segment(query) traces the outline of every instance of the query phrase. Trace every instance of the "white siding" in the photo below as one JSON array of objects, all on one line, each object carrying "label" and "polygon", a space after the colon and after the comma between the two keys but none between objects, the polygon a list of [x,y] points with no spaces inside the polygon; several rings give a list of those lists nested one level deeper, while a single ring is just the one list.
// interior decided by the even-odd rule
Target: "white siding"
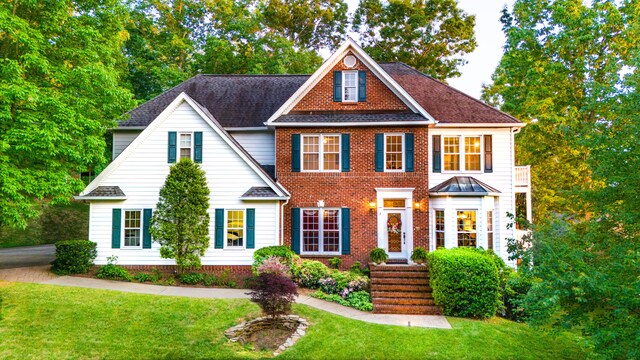
[{"label": "white siding", "polygon": [[[492,205],[495,210],[494,217],[494,249],[506,262],[508,257],[505,239],[514,237],[514,231],[506,228],[508,223],[507,212],[515,213],[514,182],[515,177],[514,146],[512,128],[478,128],[474,129],[458,128],[436,128],[430,129],[429,148],[429,159],[433,159],[432,135],[451,136],[473,136],[492,135],[493,172],[489,173],[469,171],[445,171],[442,163],[442,173],[434,173],[431,161],[429,165],[429,188],[435,187],[454,176],[470,176],[487,184],[500,191],[499,196],[495,197],[495,203],[489,205],[491,197],[477,198],[454,197],[449,198],[435,197],[430,197],[430,218],[433,218],[433,209],[440,208],[446,208],[445,214],[446,228],[446,247],[452,247],[458,244],[452,239],[456,236],[455,217],[455,209],[471,209],[478,208],[478,233],[479,245],[486,248],[486,235],[485,222],[486,212]],[[432,219],[431,238],[435,238]],[[484,155],[481,159],[484,163]]]},{"label": "white siding", "polygon": [[263,165],[275,165],[275,136],[273,131],[266,130],[264,131],[234,131],[230,133],[235,140],[242,145],[243,148],[258,162]]},{"label": "white siding", "polygon": [[278,244],[278,201],[243,201],[238,198],[252,186],[268,186],[241,158],[187,103],[183,102],[175,111],[152,132],[144,133],[145,137],[135,150],[122,156],[127,156],[117,168],[113,168],[100,184],[102,186],[119,186],[127,196],[127,200],[110,202],[92,202],[91,208],[90,239],[98,243],[98,256],[95,264],[105,264],[107,256],[114,255],[118,256],[118,263],[123,265],[142,264],[156,265],[173,264],[173,260],[159,258],[159,244],[153,242],[152,249],[111,249],[112,208],[131,209],[156,208],[160,190],[171,167],[167,162],[168,131],[203,131],[203,159],[202,168],[206,171],[207,181],[211,190],[210,203],[210,248],[202,259],[203,265],[248,265],[252,263],[253,250],[236,250],[214,249],[215,208],[235,209],[256,208],[255,239],[256,248]]},{"label": "white siding", "polygon": [[123,131],[119,130],[113,132],[112,159],[115,159],[141,132],[141,130],[131,131]]}]

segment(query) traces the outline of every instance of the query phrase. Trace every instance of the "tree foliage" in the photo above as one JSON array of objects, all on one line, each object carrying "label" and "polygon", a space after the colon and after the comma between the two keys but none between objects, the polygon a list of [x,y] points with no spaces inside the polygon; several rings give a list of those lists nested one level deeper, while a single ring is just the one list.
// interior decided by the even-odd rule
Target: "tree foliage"
[{"label": "tree foliage", "polygon": [[289,277],[270,272],[262,272],[256,278],[255,282],[252,287],[253,291],[248,294],[251,296],[251,301],[257,303],[261,308],[264,314],[273,319],[289,313],[291,309],[291,304],[298,295],[296,284]]},{"label": "tree foliage", "polygon": [[48,2],[30,1],[12,1],[0,3],[0,94],[0,223],[15,227],[26,227],[26,220],[37,215],[37,204],[41,201],[63,203],[82,190],[84,184],[76,175],[104,164],[104,130],[133,105],[132,96],[122,84],[124,58],[120,49],[127,36],[124,26],[128,15],[126,9],[117,1],[61,0]]},{"label": "tree foliage", "polygon": [[361,0],[353,20],[353,30],[358,33],[364,49],[375,61],[401,61],[440,80],[461,75],[458,68],[466,63],[462,55],[473,51],[476,46],[474,32],[475,16],[466,14],[458,8],[456,0],[405,0],[399,1]]},{"label": "tree foliage", "polygon": [[161,245],[160,253],[162,258],[174,258],[180,271],[190,268],[199,268],[201,264],[200,258],[209,247],[209,189],[206,181],[205,172],[196,164],[189,159],[182,159],[180,162],[170,168],[170,172],[160,192],[160,198],[151,220],[150,232],[154,240]]}]

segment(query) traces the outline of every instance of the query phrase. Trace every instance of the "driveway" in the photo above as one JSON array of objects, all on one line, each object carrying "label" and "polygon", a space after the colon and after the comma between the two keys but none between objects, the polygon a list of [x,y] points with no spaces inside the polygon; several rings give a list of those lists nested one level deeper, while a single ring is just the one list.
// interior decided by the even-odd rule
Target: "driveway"
[{"label": "driveway", "polygon": [[0,249],[0,269],[10,269],[14,268],[38,266],[50,264],[55,258],[55,245],[51,244],[45,245]]}]

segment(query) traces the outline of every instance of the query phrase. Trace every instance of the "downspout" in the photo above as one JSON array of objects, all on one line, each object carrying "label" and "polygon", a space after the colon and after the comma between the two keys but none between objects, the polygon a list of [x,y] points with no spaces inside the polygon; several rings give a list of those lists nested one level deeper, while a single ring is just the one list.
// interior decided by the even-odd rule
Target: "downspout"
[{"label": "downspout", "polygon": [[284,206],[288,205],[289,199],[288,199],[281,203],[280,218],[280,234],[279,245],[283,245],[284,243],[283,238],[284,240]]}]

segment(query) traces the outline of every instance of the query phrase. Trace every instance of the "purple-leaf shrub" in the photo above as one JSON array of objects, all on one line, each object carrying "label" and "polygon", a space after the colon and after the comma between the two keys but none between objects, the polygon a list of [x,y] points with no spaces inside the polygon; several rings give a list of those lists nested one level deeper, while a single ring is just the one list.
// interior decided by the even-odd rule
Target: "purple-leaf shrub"
[{"label": "purple-leaf shrub", "polygon": [[257,272],[259,274],[265,273],[269,273],[287,277],[290,278],[291,276],[291,272],[289,266],[281,262],[279,257],[275,256],[270,256],[264,260],[262,264],[258,267]]},{"label": "purple-leaf shrub", "polygon": [[253,292],[249,293],[251,297],[251,301],[257,303],[261,308],[264,314],[272,318],[290,313],[291,304],[298,295],[296,285],[289,277],[268,272],[261,272],[258,276],[252,288]]}]

